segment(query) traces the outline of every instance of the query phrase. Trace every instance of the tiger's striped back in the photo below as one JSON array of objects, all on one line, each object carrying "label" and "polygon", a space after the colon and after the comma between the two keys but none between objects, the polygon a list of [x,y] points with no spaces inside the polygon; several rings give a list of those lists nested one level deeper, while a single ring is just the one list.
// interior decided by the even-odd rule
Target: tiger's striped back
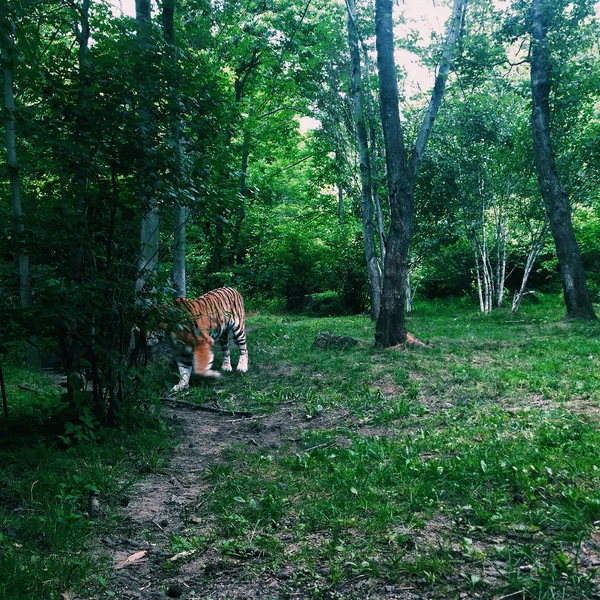
[{"label": "tiger's striped back", "polygon": [[246,372],[248,368],[248,356],[246,344],[244,303],[241,295],[233,288],[225,287],[211,291],[196,299],[177,298],[173,304],[189,316],[189,322],[181,323],[181,327],[172,332],[171,337],[172,346],[182,379],[174,389],[178,391],[188,386],[192,368],[194,373],[208,377],[219,377],[220,373],[211,369],[214,356],[212,349],[215,340],[219,340],[223,353],[222,371],[232,371],[229,342],[231,337],[241,352],[236,370]]}]

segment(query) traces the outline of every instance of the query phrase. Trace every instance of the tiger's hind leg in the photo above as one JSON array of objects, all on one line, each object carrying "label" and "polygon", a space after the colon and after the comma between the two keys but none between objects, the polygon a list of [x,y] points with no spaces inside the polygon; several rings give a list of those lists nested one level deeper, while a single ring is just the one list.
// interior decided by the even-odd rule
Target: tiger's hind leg
[{"label": "tiger's hind leg", "polygon": [[226,328],[224,332],[220,335],[219,340],[223,355],[222,364],[221,368],[223,371],[230,372],[232,371],[230,346],[229,343],[230,333],[230,329]]},{"label": "tiger's hind leg", "polygon": [[243,326],[235,327],[232,329],[234,341],[238,347],[240,352],[238,364],[236,370],[239,372],[248,372],[248,354],[246,342],[245,330]]}]

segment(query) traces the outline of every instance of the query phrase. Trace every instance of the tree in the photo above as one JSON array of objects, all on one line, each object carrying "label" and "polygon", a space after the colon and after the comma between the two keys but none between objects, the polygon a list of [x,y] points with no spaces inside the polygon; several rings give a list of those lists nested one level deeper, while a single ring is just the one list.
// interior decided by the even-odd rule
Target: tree
[{"label": "tree", "polygon": [[387,166],[388,200],[390,208],[390,225],[387,241],[380,314],[377,321],[375,340],[376,346],[389,347],[404,342],[407,336],[406,325],[406,285],[409,247],[414,226],[414,189],[426,144],[440,106],[451,65],[452,56],[466,8],[467,0],[455,0],[447,37],[430,102],[410,156],[407,153],[400,121],[398,91],[394,53],[394,43],[392,13],[393,0],[376,0],[376,38],[382,120]]},{"label": "tree", "polygon": [[596,317],[588,292],[584,267],[573,229],[569,197],[560,180],[555,162],[550,135],[550,56],[547,39],[549,2],[545,0],[532,0],[531,84],[533,105],[532,114],[532,127],[535,159],[540,190],[545,204],[559,262],[562,280],[564,297],[567,309],[567,318],[580,318],[595,321]]},{"label": "tree", "polygon": [[[185,261],[186,249],[186,231],[187,207],[180,197],[174,205],[173,246],[173,263],[172,278],[176,298],[186,297],[186,265]],[[184,178],[184,166],[185,160],[182,139],[182,128],[181,117],[179,109],[179,98],[177,92],[172,92],[169,99],[171,124],[170,129],[172,144],[175,151],[174,163],[176,175],[180,178]],[[170,65],[167,71],[172,83],[174,75],[173,71],[176,67],[176,55],[174,18],[175,8],[175,0],[164,0],[162,8],[163,33],[167,48],[167,54]],[[176,88],[173,84],[169,88]]]},{"label": "tree", "polygon": [[[138,279],[135,287],[139,291],[143,289],[148,277],[156,274],[158,263],[159,235],[159,215],[156,200],[153,196],[155,190],[154,179],[156,175],[149,163],[151,154],[148,150],[156,144],[153,137],[148,93],[144,93],[147,82],[143,82],[141,87],[140,130],[140,138],[144,140],[144,145],[146,149],[144,167],[139,169],[138,176],[138,184],[143,200],[142,209],[143,213],[140,232],[140,252],[138,264]],[[141,58],[151,49],[152,35],[151,6],[150,0],[135,0],[136,14],[137,40],[140,56]]]},{"label": "tree", "polygon": [[10,185],[10,193],[13,216],[13,223],[17,247],[16,251],[19,280],[19,295],[21,307],[29,309],[32,305],[32,295],[29,268],[29,257],[25,241],[22,206],[21,201],[21,184],[17,154],[15,122],[15,102],[13,88],[13,76],[14,44],[11,30],[12,23],[7,14],[3,15],[0,23],[1,49],[1,55],[3,74],[4,103],[6,124],[7,163]]},{"label": "tree", "polygon": [[359,46],[359,38],[356,20],[356,6],[354,0],[347,0],[348,22],[348,37],[352,69],[351,81],[356,135],[358,145],[361,183],[361,202],[366,264],[369,283],[371,306],[371,317],[375,322],[379,316],[381,295],[380,269],[378,264],[374,233],[373,190],[371,156],[368,139],[362,85],[361,61]]}]

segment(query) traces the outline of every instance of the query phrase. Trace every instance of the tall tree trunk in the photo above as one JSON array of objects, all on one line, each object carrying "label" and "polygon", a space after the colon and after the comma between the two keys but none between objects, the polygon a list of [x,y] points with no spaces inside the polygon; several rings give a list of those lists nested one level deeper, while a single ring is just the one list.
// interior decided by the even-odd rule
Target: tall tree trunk
[{"label": "tall tree trunk", "polygon": [[[240,247],[240,237],[246,212],[246,207],[248,192],[247,186],[248,164],[250,153],[250,134],[246,128],[243,135],[243,143],[240,170],[239,178],[238,197],[239,203],[237,209],[236,220],[233,228],[231,258],[230,266],[242,263],[247,248]],[[250,112],[248,119],[252,116]]]},{"label": "tall tree trunk", "polygon": [[580,318],[594,321],[596,317],[587,289],[586,278],[580,252],[573,230],[569,197],[561,183],[557,170],[551,145],[549,97],[550,89],[550,61],[547,37],[547,27],[544,16],[549,4],[547,0],[532,0],[532,11],[531,83],[533,104],[532,123],[534,150],[539,186],[550,222],[550,227],[554,240],[561,273],[564,297],[567,309],[567,318]]},{"label": "tall tree trunk", "polygon": [[371,176],[372,172],[363,104],[361,64],[356,23],[356,9],[354,0],[347,0],[348,18],[348,37],[352,69],[352,88],[355,125],[359,153],[361,184],[361,201],[363,232],[365,255],[369,283],[371,306],[371,317],[375,322],[379,315],[381,299],[381,293],[379,272],[374,234],[372,183]]},{"label": "tall tree trunk", "polygon": [[474,255],[476,271],[476,279],[480,308],[480,312],[485,313],[484,294],[482,282],[481,272],[479,260],[480,258],[480,254],[478,246],[476,239],[475,234],[473,234],[472,242],[472,246]]},{"label": "tall tree trunk", "polygon": [[497,271],[496,283],[497,297],[497,306],[501,307],[504,300],[504,294],[506,275],[507,253],[508,225],[508,214],[501,217],[498,234]]},{"label": "tall tree trunk", "polygon": [[380,314],[376,324],[375,345],[381,347],[389,347],[404,342],[407,336],[405,303],[406,299],[406,281],[409,247],[414,225],[414,189],[427,141],[440,106],[451,64],[451,60],[466,6],[466,0],[455,0],[446,43],[443,52],[431,99],[417,138],[409,163],[400,122],[394,50],[392,10],[393,0],[376,0],[376,39],[382,121],[386,153],[388,197],[390,208],[390,228],[387,241]]},{"label": "tall tree trunk", "polygon": [[[177,201],[174,207],[174,233],[172,277],[175,297],[186,297],[186,265],[185,261],[186,251],[186,230],[187,208],[181,201]],[[182,140],[182,127],[178,99],[175,92],[169,99],[171,118],[171,134],[176,153],[176,170],[178,178],[184,179],[184,165],[185,161]],[[174,22],[175,0],[163,0],[162,9],[163,33],[167,46],[172,69],[175,69],[175,35]]]},{"label": "tall tree trunk", "polygon": [[[147,277],[156,274],[158,264],[159,226],[159,214],[153,194],[153,187],[149,179],[151,165],[146,165],[138,171],[140,189],[144,200],[143,205],[146,211],[142,218],[140,237],[140,252],[138,264],[138,277],[135,290],[140,291],[145,285]],[[151,39],[151,21],[150,0],[135,0],[137,39],[142,56],[146,51]],[[150,126],[150,112],[147,106],[142,106],[139,117],[141,122],[141,135],[146,148],[155,143],[149,132]],[[142,88],[146,87],[142,83]]]},{"label": "tall tree trunk", "polygon": [[[251,150],[251,133],[249,128],[253,119],[252,97],[250,96],[248,114],[243,123],[243,131],[240,164],[240,173],[238,185],[238,203],[235,222],[233,228],[229,255],[226,259],[229,266],[242,263],[246,248],[240,248],[239,243],[242,227],[246,212],[248,163]],[[254,48],[249,59],[242,62],[236,70],[236,76],[234,83],[235,102],[238,106],[246,96],[245,90],[248,80],[260,63],[260,52],[258,48]]]},{"label": "tall tree trunk", "polygon": [[84,237],[89,234],[86,230],[86,221],[83,217],[88,184],[90,165],[90,153],[89,149],[90,129],[88,105],[90,96],[90,74],[88,57],[90,33],[89,16],[89,0],[83,0],[80,6],[74,3],[72,5],[77,15],[75,27],[75,34],[78,45],[79,106],[77,111],[75,132],[74,136],[76,153],[74,154],[71,168],[74,175],[73,184],[73,205],[76,221],[73,223],[76,241],[69,246],[67,262],[68,275],[71,280],[80,282],[82,278],[82,265],[85,244]]},{"label": "tall tree trunk", "polygon": [[12,39],[3,22],[2,25],[2,54],[4,89],[4,96],[7,155],[7,164],[10,186],[11,203],[13,215],[13,224],[17,246],[16,252],[19,280],[19,295],[21,308],[30,308],[32,304],[32,293],[30,280],[29,261],[24,233],[23,215],[21,203],[20,172],[17,160],[15,119],[15,105],[12,80]]},{"label": "tall tree trunk", "polygon": [[400,122],[394,48],[392,13],[393,0],[376,0],[376,40],[382,122],[386,154],[388,193],[391,219],[384,270],[380,313],[376,325],[375,344],[381,347],[390,347],[405,341],[407,336],[405,304],[406,294],[406,278],[409,246],[414,224],[414,181],[410,174],[403,134]]},{"label": "tall tree trunk", "polygon": [[187,208],[185,205],[178,203],[175,207],[174,238],[173,277],[173,284],[176,297],[186,297],[186,265],[185,261],[186,251],[186,230]]}]

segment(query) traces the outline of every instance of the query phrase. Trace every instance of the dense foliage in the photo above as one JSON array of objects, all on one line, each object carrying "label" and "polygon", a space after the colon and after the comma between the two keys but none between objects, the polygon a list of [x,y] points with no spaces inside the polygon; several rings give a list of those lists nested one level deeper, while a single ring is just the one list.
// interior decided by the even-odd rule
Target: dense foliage
[{"label": "dense foliage", "polygon": [[[10,224],[16,211],[3,202],[0,275],[3,339],[15,351],[51,356],[70,372],[68,395],[72,403],[98,421],[114,420],[131,389],[131,326],[144,320],[147,307],[163,303],[171,295],[175,209],[187,206],[187,290],[191,297],[223,284],[236,285],[252,303],[325,314],[368,311],[369,296],[364,257],[360,183],[352,106],[345,6],[321,0],[301,4],[290,0],[212,3],[196,0],[157,3],[147,27],[106,1],[20,0],[3,4],[1,28],[4,74],[10,73],[15,110],[6,110],[5,128],[15,125],[17,163],[9,166],[20,178],[23,233]],[[428,146],[416,190],[416,233],[411,246],[410,297],[458,296],[478,301],[484,313],[505,302],[520,288],[528,257],[532,257],[530,288],[555,291],[560,286],[554,249],[549,238],[532,158],[528,64],[529,5],[518,0],[504,7],[472,0],[465,18],[444,102]],[[552,132],[559,171],[571,196],[575,225],[594,300],[598,292],[598,125],[599,101],[596,3],[548,2],[552,59]],[[363,81],[384,232],[388,221],[381,134],[377,116],[373,7],[360,3],[356,22],[364,58]],[[397,44],[431,70],[439,63],[441,30],[428,37],[407,17]],[[151,209],[160,215],[158,269],[149,273],[143,289],[136,294],[142,222]],[[429,96],[418,87],[401,87],[401,109],[410,145]],[[29,256],[33,306],[21,308],[15,255]],[[0,179],[3,196],[10,198],[13,179]],[[299,127],[310,116],[317,128]],[[168,8],[176,8],[171,32]]]}]

